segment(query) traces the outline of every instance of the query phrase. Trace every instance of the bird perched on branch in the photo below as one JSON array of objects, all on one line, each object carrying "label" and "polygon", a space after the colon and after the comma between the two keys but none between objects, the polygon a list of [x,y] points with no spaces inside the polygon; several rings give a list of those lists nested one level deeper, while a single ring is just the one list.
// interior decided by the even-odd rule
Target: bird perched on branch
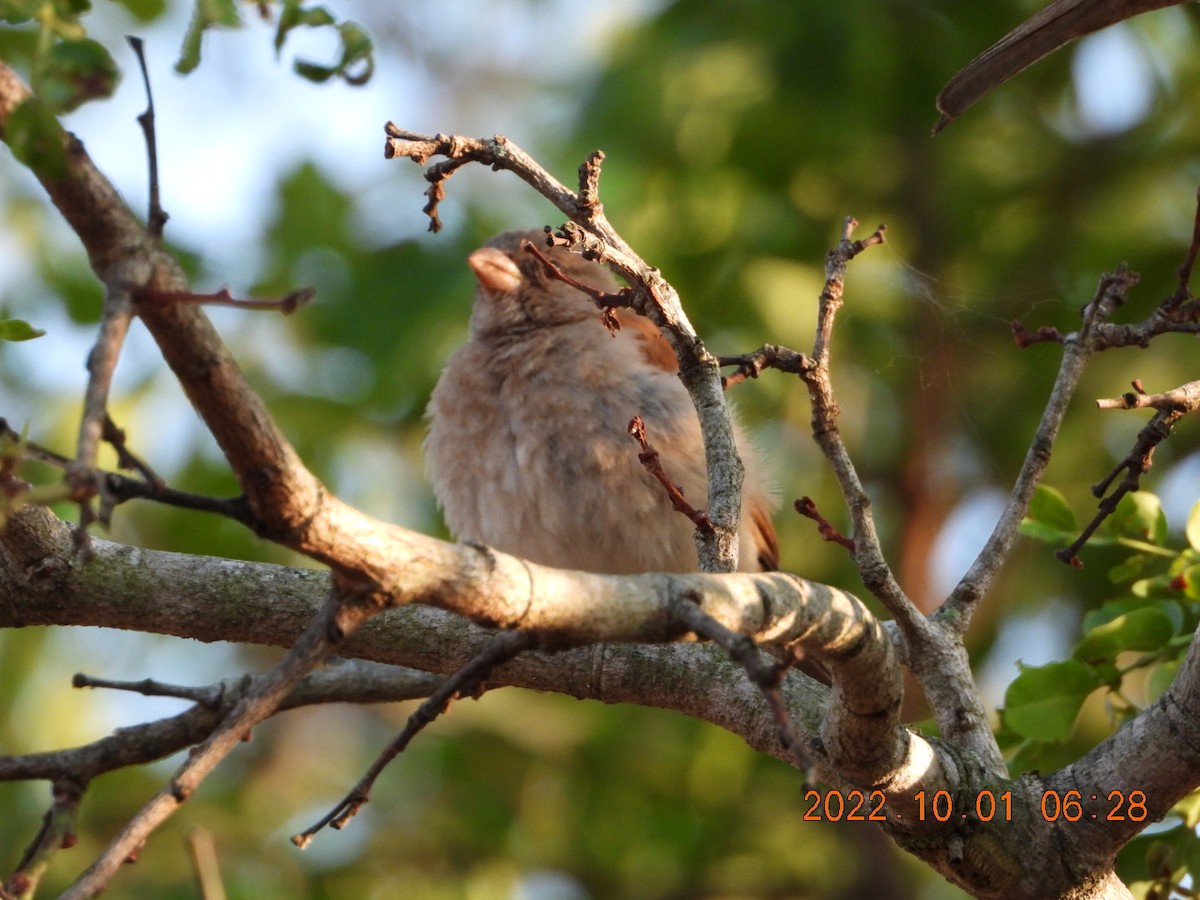
[{"label": "bird perched on branch", "polygon": [[940,92],[936,101],[940,116],[933,129],[936,134],[989,91],[1065,44],[1141,13],[1179,4],[1188,0],[1055,0],[986,50],[957,73]]},{"label": "bird perched on branch", "polygon": [[[681,487],[689,504],[704,508],[708,482],[697,414],[677,374],[675,356],[655,325],[628,310],[617,311],[621,329],[611,333],[593,299],[553,274],[523,246],[532,241],[567,276],[608,294],[619,289],[606,268],[562,248],[547,248],[544,232],[502,234],[467,257],[478,282],[467,343],[451,356],[434,389],[427,413],[431,424],[424,449],[434,488],[449,528],[459,539],[478,541],[541,564],[604,573],[698,570],[693,523],[674,509],[663,485],[646,471],[628,429],[632,417],[639,416],[670,480]],[[741,571],[774,569],[778,561],[778,544],[768,514],[773,502],[744,439],[739,446],[747,469],[738,557]]]}]

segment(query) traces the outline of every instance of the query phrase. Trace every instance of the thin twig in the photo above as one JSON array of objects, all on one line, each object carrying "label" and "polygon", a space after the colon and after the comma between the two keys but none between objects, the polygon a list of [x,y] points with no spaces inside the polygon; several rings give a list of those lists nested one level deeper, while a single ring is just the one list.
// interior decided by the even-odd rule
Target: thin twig
[{"label": "thin twig", "polygon": [[[1035,488],[1048,465],[1055,438],[1087,360],[1096,352],[1123,346],[1147,347],[1151,339],[1166,332],[1200,333],[1200,307],[1191,297],[1188,285],[1200,246],[1200,191],[1191,242],[1180,269],[1177,291],[1165,298],[1150,316],[1136,324],[1114,324],[1107,320],[1124,303],[1129,290],[1139,282],[1139,276],[1121,263],[1113,273],[1102,275],[1095,294],[1082,311],[1083,324],[1078,333],[1065,335],[1045,326],[1032,334],[1014,322],[1014,334],[1020,347],[1041,341],[1058,341],[1064,345],[1064,355],[1052,392],[1006,507],[985,546],[937,614],[964,631],[968,627],[973,610],[1006,559]],[[1125,493],[1135,489],[1141,474],[1149,467],[1153,448],[1168,435],[1176,420],[1169,414],[1177,400],[1187,401],[1190,385],[1184,385],[1175,397],[1142,398],[1140,390],[1117,401],[1104,401],[1101,408],[1154,406],[1164,411],[1141,432],[1134,449],[1098,486],[1101,495],[1122,470],[1129,472],[1117,494],[1103,500],[1100,509],[1078,540],[1055,554],[1073,566],[1081,565],[1077,552]]]},{"label": "thin twig", "polygon": [[868,247],[885,243],[886,225],[882,224],[865,240],[856,240],[851,237],[859,222],[852,217],[847,217],[843,222],[843,237],[836,247],[828,251],[826,256],[825,283],[819,298],[818,321],[812,356],[816,366],[828,367],[834,320],[843,302],[844,281],[847,264]]},{"label": "thin twig", "polygon": [[77,689],[88,688],[118,690],[156,697],[170,697],[187,700],[211,708],[216,708],[220,703],[225,692],[223,685],[192,686],[171,684],[148,678],[136,682],[98,678],[78,672],[72,679],[72,686]]},{"label": "thin twig", "polygon": [[96,520],[107,521],[107,512],[103,509],[98,515],[90,499],[103,491],[93,480],[98,450],[108,419],[107,405],[113,376],[132,319],[132,306],[128,292],[123,288],[115,289],[110,286],[106,293],[97,340],[87,358],[88,381],[85,393],[74,464],[67,471],[65,480],[80,508],[80,527],[75,534],[77,555],[85,561],[89,556],[88,539],[90,525]]},{"label": "thin twig", "polygon": [[[1125,409],[1152,408],[1158,410],[1148,424],[1140,430],[1132,449],[1108,474],[1092,488],[1093,495],[1101,499],[1097,513],[1071,545],[1055,552],[1057,558],[1076,568],[1083,568],[1078,553],[1104,521],[1111,516],[1124,496],[1139,489],[1141,476],[1151,469],[1154,450],[1171,435],[1174,427],[1182,417],[1196,410],[1200,403],[1200,382],[1190,382],[1171,391],[1158,394],[1148,394],[1143,391],[1139,382],[1135,382],[1135,390],[1118,399],[1100,400],[1096,405],[1102,409]],[[1125,476],[1112,492],[1108,493],[1113,483],[1123,471]]]},{"label": "thin twig", "polygon": [[210,832],[200,827],[192,827],[187,836],[187,842],[201,900],[225,900],[226,896],[222,881],[215,843]]},{"label": "thin twig", "polygon": [[148,836],[188,798],[208,774],[241,742],[251,729],[276,711],[288,694],[305,675],[329,656],[335,646],[376,610],[337,587],[339,579],[335,578],[329,600],[281,661],[267,673],[258,677],[232,711],[178,769],[168,784],[137,813],[130,820],[99,856],[62,896],[68,900],[80,900],[94,896],[103,890],[125,861],[140,848]]},{"label": "thin twig", "polygon": [[[0,781],[34,780],[69,781],[85,785],[101,774],[121,768],[153,762],[200,743],[214,731],[254,685],[254,677],[246,675],[199,687],[167,686],[161,693],[197,701],[176,715],[123,728],[93,742],[75,748],[17,756],[0,756]],[[444,677],[397,666],[354,660],[328,666],[307,674],[278,707],[280,712],[305,706],[334,703],[391,703],[427,697],[443,682]],[[74,685],[128,689],[136,686],[76,677]]]},{"label": "thin twig", "polygon": [[292,842],[302,849],[308,846],[315,835],[327,826],[340,830],[369,801],[371,788],[386,766],[405,749],[416,735],[445,711],[453,699],[464,696],[478,696],[483,690],[483,682],[494,669],[523,652],[537,647],[542,639],[536,632],[515,630],[498,634],[472,659],[428,697],[409,718],[405,727],[380,755],[352,790],[328,813],[308,829],[292,837]]},{"label": "thin twig", "polygon": [[628,427],[628,432],[638,443],[641,449],[638,458],[647,472],[662,485],[675,510],[686,516],[701,534],[712,534],[713,524],[707,513],[694,507],[686,500],[682,488],[673,482],[662,466],[660,454],[648,441],[644,422],[640,416],[634,416]]},{"label": "thin twig", "polygon": [[1037,343],[1064,343],[1065,337],[1058,329],[1051,326],[1041,326],[1031,333],[1019,320],[1014,319],[1010,323],[1010,328],[1015,342],[1018,348],[1025,349]]},{"label": "thin twig", "polygon": [[814,500],[810,497],[806,496],[795,501],[794,508],[799,514],[814,521],[817,525],[818,532],[824,541],[837,543],[846,548],[853,556],[855,549],[855,544],[854,540],[840,533],[819,511]]},{"label": "thin twig", "polygon": [[127,291],[110,289],[106,294],[99,331],[96,342],[88,356],[87,367],[89,377],[85,396],[75,460],[83,469],[94,469],[99,445],[103,437],[104,425],[108,417],[107,406],[112,379],[132,316],[132,305]]},{"label": "thin twig", "polygon": [[545,255],[534,243],[526,241],[524,245],[525,251],[531,254],[542,264],[545,271],[552,277],[572,287],[588,296],[603,313],[603,323],[613,335],[621,329],[620,319],[616,314],[617,308],[631,308],[631,290],[626,286],[615,292],[608,292],[594,287],[573,277]]},{"label": "thin twig", "polygon": [[801,375],[813,365],[812,361],[803,354],[782,346],[766,344],[751,353],[734,356],[723,356],[718,358],[718,363],[723,368],[736,365],[737,371],[722,378],[722,386],[727,389],[749,379],[756,379],[764,369],[773,368],[786,373]]},{"label": "thin twig", "polygon": [[835,398],[830,373],[830,359],[835,317],[843,303],[844,283],[848,263],[867,248],[884,242],[885,226],[881,225],[865,240],[854,240],[852,234],[858,223],[851,216],[844,219],[842,239],[826,256],[825,282],[819,299],[818,320],[811,359],[801,372],[812,403],[814,437],[833,468],[854,526],[852,542],[856,562],[866,585],[892,614],[908,640],[918,647],[923,635],[923,616],[900,587],[885,559],[877,535],[870,503],[849,453],[841,437],[837,422],[840,410]]},{"label": "thin twig", "polygon": [[1184,260],[1178,271],[1178,286],[1176,292],[1163,302],[1164,308],[1171,309],[1191,300],[1190,281],[1195,262],[1200,252],[1200,190],[1198,190],[1196,208],[1193,224],[1193,230],[1190,244]]},{"label": "thin twig", "polygon": [[24,438],[11,428],[4,418],[0,417],[0,437],[13,441],[22,457],[39,461],[66,471],[82,473],[72,496],[75,500],[88,499],[99,494],[110,504],[117,504],[132,499],[146,499],[179,508],[222,515],[253,529],[257,528],[258,521],[244,497],[217,498],[183,491],[166,486],[148,466],[138,461],[137,468],[151,480],[144,480],[102,470],[83,470],[69,458]]},{"label": "thin twig", "polygon": [[825,284],[820,297],[811,366],[802,373],[813,408],[813,435],[834,471],[853,523],[852,544],[855,563],[864,584],[894,617],[909,666],[921,685],[944,736],[963,749],[974,753],[985,770],[997,773],[1005,771],[1005,763],[994,738],[983,701],[973,677],[959,635],[935,626],[924,616],[900,586],[882,550],[869,499],[837,426],[839,411],[831,380],[830,359],[835,317],[842,303],[847,264],[867,247],[884,242],[883,225],[863,242],[851,239],[857,222],[849,217],[845,220],[841,242],[826,255]]},{"label": "thin twig", "polygon": [[160,240],[169,217],[161,205],[160,200],[154,106],[149,76],[144,51],[144,42],[140,37],[126,35],[126,39],[136,55],[143,79],[147,101],[147,109],[136,118],[143,130],[147,149],[149,177],[149,203],[147,229],[151,236]]},{"label": "thin twig", "polygon": [[76,822],[82,791],[80,784],[69,777],[62,780],[56,780],[52,787],[52,805],[45,813],[37,835],[26,849],[14,872],[0,888],[0,896],[25,897],[33,896],[52,859],[59,849],[69,849],[76,844]]},{"label": "thin twig", "polygon": [[[1141,476],[1151,468],[1153,454],[1156,447],[1170,436],[1174,426],[1187,410],[1160,410],[1139,433],[1133,449],[1109,474],[1092,488],[1093,494],[1102,498],[1096,514],[1072,544],[1055,552],[1056,558],[1076,568],[1082,568],[1083,564],[1077,554],[1104,521],[1113,513],[1124,496],[1139,489]],[[1111,494],[1105,495],[1112,483],[1123,470],[1126,474]]]},{"label": "thin twig", "polygon": [[110,416],[106,416],[103,426],[102,435],[103,439],[113,447],[118,457],[118,467],[139,473],[147,482],[157,487],[165,487],[165,482],[148,464],[130,451],[128,447],[125,432],[114,424]]},{"label": "thin twig", "polygon": [[1087,363],[1095,352],[1108,346],[1104,341],[1105,317],[1121,305],[1127,292],[1137,281],[1137,275],[1120,266],[1114,273],[1101,276],[1095,293],[1082,312],[1083,323],[1079,331],[1063,336],[1063,355],[1055,381],[1005,507],[985,544],[935,616],[938,621],[963,633],[967,630],[975,610],[1008,558],[1035,489],[1049,464],[1053,447],[1067,410]]},{"label": "thin twig", "polygon": [[224,306],[253,310],[279,311],[285,315],[289,315],[316,297],[316,288],[309,286],[292,291],[280,298],[266,299],[242,299],[234,297],[226,287],[210,294],[202,294],[186,291],[170,291],[151,289],[142,289],[133,294],[137,303],[176,304],[190,304]]},{"label": "thin twig", "polygon": [[798,769],[807,772],[815,765],[812,755],[804,746],[800,737],[796,732],[779,690],[782,679],[789,667],[774,661],[768,662],[754,640],[729,629],[703,611],[695,600],[686,600],[676,605],[673,613],[685,627],[703,639],[711,640],[726,651],[744,670],[752,683],[760,690],[772,714],[781,745],[792,757]]},{"label": "thin twig", "polygon": [[1200,381],[1189,382],[1169,391],[1153,394],[1145,392],[1140,381],[1133,381],[1134,390],[1123,395],[1119,398],[1101,399],[1096,401],[1097,409],[1122,409],[1126,410],[1148,408],[1164,411],[1180,409],[1188,413],[1200,407]]}]

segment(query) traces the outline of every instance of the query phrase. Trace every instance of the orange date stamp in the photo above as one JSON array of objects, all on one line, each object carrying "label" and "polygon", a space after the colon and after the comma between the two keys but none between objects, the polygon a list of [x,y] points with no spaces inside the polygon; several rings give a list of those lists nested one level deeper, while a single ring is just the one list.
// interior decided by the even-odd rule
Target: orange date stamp
[{"label": "orange date stamp", "polygon": [[[1124,791],[1120,790],[1084,795],[1080,790],[1048,790],[1043,792],[1038,810],[1045,822],[1112,821],[1144,822],[1149,818],[1146,794],[1140,790]],[[949,791],[941,790],[931,793],[920,791],[915,794],[907,817],[910,821],[947,823],[953,819],[983,823],[1013,821],[1013,799],[1011,791],[996,792],[984,788],[971,797],[956,799]],[[803,821],[846,821],[882,822],[906,818],[904,814],[887,809],[887,798],[882,790],[820,790],[811,789],[804,792]]]},{"label": "orange date stamp", "polygon": [[1041,815],[1048,822],[1065,821],[1069,822],[1088,821],[1120,821],[1145,822],[1149,816],[1146,794],[1140,790],[1132,790],[1127,793],[1121,790],[1112,790],[1105,793],[1083,795],[1081,791],[1072,789],[1064,792],[1049,789],[1043,793],[1040,806]]},{"label": "orange date stamp", "polygon": [[[809,790],[804,793],[805,808],[803,819],[807,821],[868,821],[881,822],[906,818],[903,813],[886,810],[887,798],[883,791],[873,790],[866,792],[855,790],[844,792],[835,789],[824,792]],[[924,791],[917,792],[912,799],[915,812],[909,811],[908,820],[947,822],[953,818],[968,819],[986,823],[994,820],[1011,821],[1012,811],[1011,790],[998,795],[987,789],[977,792],[973,801],[964,807],[956,806],[954,798],[948,791],[940,790],[930,794]]]}]

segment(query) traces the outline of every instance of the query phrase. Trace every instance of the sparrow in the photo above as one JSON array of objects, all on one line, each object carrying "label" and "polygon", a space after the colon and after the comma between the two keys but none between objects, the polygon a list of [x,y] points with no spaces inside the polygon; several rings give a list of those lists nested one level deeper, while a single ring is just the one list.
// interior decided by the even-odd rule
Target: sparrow
[{"label": "sparrow", "polygon": [[940,116],[932,131],[936,134],[989,91],[1067,43],[1142,13],[1179,4],[1188,0],[1055,0],[986,50],[954,75],[938,95],[936,103]]},{"label": "sparrow", "polygon": [[[562,247],[548,247],[544,231],[502,233],[466,258],[477,283],[467,342],[451,355],[433,390],[427,412],[429,428],[424,448],[428,470],[448,527],[458,540],[478,542],[543,565],[601,573],[698,572],[693,522],[673,509],[664,487],[640,464],[639,447],[627,431],[633,416],[642,416],[648,440],[659,452],[662,465],[693,507],[705,508],[707,477],[701,432],[691,399],[678,377],[675,354],[654,324],[629,310],[618,310],[619,329],[611,332],[590,296],[551,274],[524,246],[531,241],[568,277],[610,294],[619,289],[608,269]],[[739,429],[735,432],[746,470],[739,547],[739,570],[766,571],[778,566],[778,543],[769,515],[775,500],[761,477],[759,461]]]}]

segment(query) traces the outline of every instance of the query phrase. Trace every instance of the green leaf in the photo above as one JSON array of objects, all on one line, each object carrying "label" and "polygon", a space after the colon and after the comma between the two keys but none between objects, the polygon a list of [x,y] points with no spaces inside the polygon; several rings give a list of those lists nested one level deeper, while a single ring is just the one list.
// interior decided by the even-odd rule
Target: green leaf
[{"label": "green leaf", "polygon": [[1170,573],[1169,588],[1175,591],[1182,591],[1183,595],[1192,600],[1200,600],[1200,565],[1193,563],[1188,565],[1186,557],[1180,559],[1186,564],[1178,570]]},{"label": "green leaf", "polygon": [[1077,522],[1073,512],[1060,492],[1044,485],[1038,485],[1030,503],[1028,513],[1021,525],[1021,533],[1048,543],[1054,543],[1073,538],[1078,530]]},{"label": "green leaf", "polygon": [[41,4],[39,0],[0,0],[0,20],[10,24],[19,24],[32,20],[36,15]]},{"label": "green leaf", "polygon": [[1088,664],[1095,674],[1098,686],[1116,689],[1120,687],[1123,679],[1121,672],[1116,665],[1108,661],[1095,661]]},{"label": "green leaf", "polygon": [[[351,22],[345,22],[338,26],[343,48],[342,57],[338,65],[338,73],[348,84],[361,85],[369,81],[374,71],[373,44],[369,36],[361,27]],[[351,71],[353,67],[358,67],[358,71]]]},{"label": "green leaf", "polygon": [[1150,670],[1146,679],[1145,690],[1149,702],[1154,702],[1167,690],[1177,674],[1180,665],[1178,661],[1172,661],[1158,664]]},{"label": "green leaf", "polygon": [[1182,596],[1190,600],[1200,600],[1200,565],[1194,561],[1194,552],[1185,550],[1181,555],[1172,561],[1166,573],[1136,580],[1130,585],[1129,591],[1134,597],[1149,598],[1172,598]]},{"label": "green leaf", "polygon": [[201,44],[204,32],[212,27],[241,27],[242,21],[234,0],[196,0],[192,19],[184,39],[180,57],[175,66],[177,72],[184,74],[191,73],[198,65],[201,58]]},{"label": "green leaf", "polygon": [[368,81],[374,71],[373,46],[368,34],[355,23],[349,22],[338,23],[333,15],[323,6],[304,7],[302,0],[284,0],[274,40],[276,54],[280,52],[290,32],[299,27],[321,28],[326,27],[336,27],[341,45],[340,59],[333,65],[320,64],[305,60],[298,60],[293,63],[294,71],[302,77],[317,83],[322,83],[337,75],[350,84],[360,85]]},{"label": "green leaf", "polygon": [[343,23],[337,26],[342,44],[341,59],[333,66],[326,66],[302,60],[295,61],[293,65],[297,74],[314,82],[323,82],[336,75],[352,85],[360,85],[366,83],[374,72],[373,45],[366,33],[358,26],[353,23]]},{"label": "green leaf", "polygon": [[111,95],[120,77],[118,68],[106,49],[95,40],[85,39],[65,40],[55,43],[39,62],[36,80],[39,95],[50,110],[56,113],[70,112],[89,100]]},{"label": "green leaf", "polygon": [[278,55],[289,34],[295,27],[323,27],[335,24],[336,20],[324,7],[317,7],[305,8],[300,0],[284,0],[273,44]]},{"label": "green leaf", "polygon": [[49,179],[60,179],[66,172],[67,159],[64,132],[56,117],[38,97],[30,97],[16,108],[9,117],[5,138],[16,158],[40,176]]},{"label": "green leaf", "polygon": [[52,33],[62,35],[69,32],[74,32],[73,37],[81,36],[77,21],[80,15],[90,10],[91,6],[90,0],[22,0],[0,0],[0,20],[15,24],[36,19]]},{"label": "green leaf", "polygon": [[1047,544],[1064,544],[1070,539],[1069,534],[1060,530],[1026,518],[1021,523],[1019,527],[1019,534]]},{"label": "green leaf", "polygon": [[300,76],[315,83],[323,83],[333,76],[337,71],[332,68],[299,60],[296,60],[293,64],[294,71]]},{"label": "green leaf", "polygon": [[151,22],[162,16],[166,9],[166,0],[114,0],[127,9],[134,17],[143,22]]},{"label": "green leaf", "polygon": [[1176,803],[1171,812],[1183,818],[1186,827],[1193,830],[1200,822],[1200,791],[1193,791]]},{"label": "green leaf", "polygon": [[1186,828],[1178,827],[1166,831],[1141,835],[1129,842],[1118,854],[1116,867],[1119,875],[1125,882],[1146,881],[1168,877],[1181,877],[1186,867],[1182,861],[1187,851],[1187,845],[1194,836]]},{"label": "green leaf", "polygon": [[44,335],[45,331],[34,327],[22,320],[14,319],[0,319],[0,340],[16,342],[34,339]]},{"label": "green leaf", "polygon": [[1148,601],[1138,597],[1129,597],[1124,599],[1106,602],[1100,608],[1086,613],[1081,626],[1081,632],[1086,635],[1091,630],[1109,623],[1122,616],[1148,608],[1153,608],[1163,615],[1171,624],[1173,636],[1194,631],[1196,627],[1195,619],[1185,604],[1175,599],[1159,598]]},{"label": "green leaf", "polygon": [[1113,515],[1106,522],[1106,529],[1117,534],[1151,542],[1162,547],[1168,536],[1168,525],[1159,497],[1143,490],[1125,494],[1118,503]]},{"label": "green leaf", "polygon": [[1025,667],[1006,691],[1004,721],[1013,730],[1027,737],[1044,742],[1062,742],[1070,738],[1078,712],[1088,695],[1101,684],[1092,668],[1077,660],[1066,660],[1037,667]]},{"label": "green leaf", "polygon": [[1133,579],[1141,573],[1149,561],[1149,557],[1144,554],[1133,554],[1122,562],[1109,569],[1108,577],[1113,584],[1119,584]]},{"label": "green leaf", "polygon": [[1187,517],[1185,532],[1188,543],[1193,550],[1200,551],[1200,500],[1193,505]]},{"label": "green leaf", "polygon": [[103,287],[83,260],[39,259],[38,273],[48,286],[58,294],[68,314],[74,322],[88,324],[98,322],[101,314],[104,294]]},{"label": "green leaf", "polygon": [[1143,606],[1088,629],[1082,641],[1076,647],[1072,655],[1078,660],[1085,661],[1111,659],[1121,652],[1129,650],[1149,651],[1161,649],[1175,633],[1174,625],[1170,617],[1158,606]]}]

